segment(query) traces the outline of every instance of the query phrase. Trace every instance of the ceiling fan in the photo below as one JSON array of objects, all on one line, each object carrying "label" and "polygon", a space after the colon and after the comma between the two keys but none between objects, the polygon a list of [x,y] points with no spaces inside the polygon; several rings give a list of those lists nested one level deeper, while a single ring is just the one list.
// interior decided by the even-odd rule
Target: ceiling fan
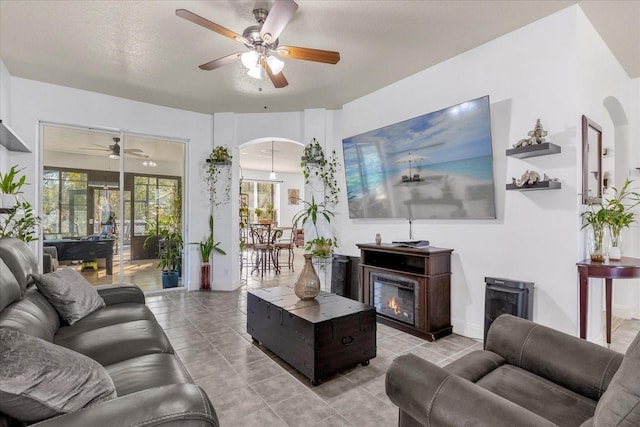
[{"label": "ceiling fan", "polygon": [[[121,149],[120,144],[119,146],[120,139],[118,136],[113,138],[114,144],[105,147],[97,144],[92,144],[102,148],[91,148],[81,147],[80,149],[84,150],[88,150],[103,151],[109,152],[109,158],[116,159],[120,157]],[[140,158],[148,158],[148,155],[143,154],[141,149],[133,148],[128,148],[123,151],[127,155]]]},{"label": "ceiling fan", "polygon": [[294,0],[276,0],[270,11],[262,8],[254,9],[253,13],[258,25],[253,25],[246,28],[241,35],[208,20],[185,9],[176,9],[176,15],[245,45],[248,51],[244,52],[237,52],[206,63],[198,67],[203,70],[212,70],[234,62],[240,60],[248,70],[248,75],[254,78],[261,78],[263,68],[275,87],[280,88],[287,86],[288,82],[282,72],[285,63],[276,57],[276,55],[280,57],[335,64],[340,60],[339,52],[291,46],[279,46],[278,37],[295,13],[298,7]]}]

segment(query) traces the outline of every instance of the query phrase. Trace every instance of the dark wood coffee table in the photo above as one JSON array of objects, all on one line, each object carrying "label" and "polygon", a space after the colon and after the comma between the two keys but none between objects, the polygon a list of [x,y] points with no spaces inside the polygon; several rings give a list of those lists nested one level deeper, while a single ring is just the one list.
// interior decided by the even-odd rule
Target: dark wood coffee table
[{"label": "dark wood coffee table", "polygon": [[312,301],[302,301],[296,296],[292,287],[276,287],[248,291],[247,312],[247,331],[251,336],[311,380],[314,386],[338,372],[359,364],[367,366],[370,360],[376,356],[376,313],[374,307],[330,293],[322,292]]}]

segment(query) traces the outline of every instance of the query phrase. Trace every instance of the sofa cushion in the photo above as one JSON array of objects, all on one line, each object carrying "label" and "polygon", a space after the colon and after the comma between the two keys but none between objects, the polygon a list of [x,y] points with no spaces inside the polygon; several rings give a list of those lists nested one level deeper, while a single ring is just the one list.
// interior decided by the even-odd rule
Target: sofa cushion
[{"label": "sofa cushion", "polygon": [[113,364],[105,366],[107,371],[114,382],[118,396],[126,395],[147,389],[172,384],[190,383],[194,382],[188,372],[180,360],[175,354],[163,353],[154,353],[129,359]]},{"label": "sofa cushion", "polygon": [[22,296],[22,292],[17,280],[2,259],[0,257],[0,312],[7,306],[15,301],[19,300]]},{"label": "sofa cushion", "polygon": [[479,380],[476,384],[560,426],[577,426],[593,416],[596,406],[596,402],[590,399],[525,370],[512,365],[504,365],[492,371]]},{"label": "sofa cushion", "polygon": [[485,349],[496,353],[503,357],[508,363],[545,378],[566,388],[596,401],[600,399],[621,363],[623,355],[614,351],[593,344],[587,341],[512,315],[503,314],[494,321],[489,329]]},{"label": "sofa cushion", "polygon": [[108,305],[101,309],[94,312],[72,325],[67,325],[63,326],[56,332],[56,340],[66,340],[76,335],[88,332],[109,326],[140,320],[155,320],[154,316],[147,306],[135,303],[121,303],[123,304]]},{"label": "sofa cushion", "polygon": [[60,327],[60,317],[53,307],[37,289],[35,285],[30,285],[27,289],[22,299],[13,303],[0,312],[0,328],[7,328],[16,330],[42,339],[51,342],[55,334]]},{"label": "sofa cushion", "polygon": [[94,359],[104,366],[143,355],[155,353],[173,353],[170,343],[159,324],[154,320],[136,320],[129,322],[114,324],[75,334],[59,334],[54,337],[54,343],[86,355]]},{"label": "sofa cushion", "polygon": [[640,334],[638,334],[627,350],[622,363],[619,369],[614,376],[609,385],[607,390],[599,401],[596,410],[594,421],[594,425],[601,426],[636,426],[640,425]]},{"label": "sofa cushion", "polygon": [[0,411],[22,421],[34,422],[76,410],[115,398],[115,386],[104,368],[92,359],[35,337],[30,336],[14,330],[2,328],[0,332]]},{"label": "sofa cushion", "polygon": [[28,285],[32,282],[31,275],[38,272],[38,261],[28,245],[22,240],[12,237],[0,238],[0,256],[17,280],[21,289],[21,294],[24,294]]},{"label": "sofa cushion", "polygon": [[44,274],[34,274],[33,277],[38,289],[47,299],[66,322],[71,325],[94,311],[99,309],[105,306],[105,302],[89,282],[77,271],[69,268],[65,268],[57,271]]}]

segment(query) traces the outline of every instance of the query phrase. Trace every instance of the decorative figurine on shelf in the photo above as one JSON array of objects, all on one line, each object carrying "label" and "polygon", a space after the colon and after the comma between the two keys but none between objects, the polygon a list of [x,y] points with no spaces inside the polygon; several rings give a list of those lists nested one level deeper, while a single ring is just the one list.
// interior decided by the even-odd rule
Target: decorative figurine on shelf
[{"label": "decorative figurine on shelf", "polygon": [[526,170],[520,178],[521,179],[512,178],[512,183],[519,187],[522,187],[526,185],[532,185],[538,182],[558,181],[558,178],[551,179],[547,174],[543,174],[543,178],[541,180],[540,174],[535,171],[531,170]]},{"label": "decorative figurine on shelf", "polygon": [[512,146],[515,148],[523,147],[527,146],[540,144],[545,142],[545,136],[547,136],[548,132],[544,130],[539,119],[538,118],[536,124],[533,131],[528,132],[529,137],[520,140]]}]

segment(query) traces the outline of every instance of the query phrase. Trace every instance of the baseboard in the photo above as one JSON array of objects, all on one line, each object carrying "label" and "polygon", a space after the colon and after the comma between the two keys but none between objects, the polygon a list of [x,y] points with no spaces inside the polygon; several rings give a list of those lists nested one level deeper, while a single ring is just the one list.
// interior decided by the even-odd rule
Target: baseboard
[{"label": "baseboard", "polygon": [[618,317],[624,319],[629,319],[633,318],[633,310],[630,306],[626,305],[613,305],[612,308],[612,314],[614,317]]},{"label": "baseboard", "polygon": [[453,333],[459,335],[469,338],[482,340],[484,337],[484,326],[480,326],[461,321],[453,320],[452,319]]}]

